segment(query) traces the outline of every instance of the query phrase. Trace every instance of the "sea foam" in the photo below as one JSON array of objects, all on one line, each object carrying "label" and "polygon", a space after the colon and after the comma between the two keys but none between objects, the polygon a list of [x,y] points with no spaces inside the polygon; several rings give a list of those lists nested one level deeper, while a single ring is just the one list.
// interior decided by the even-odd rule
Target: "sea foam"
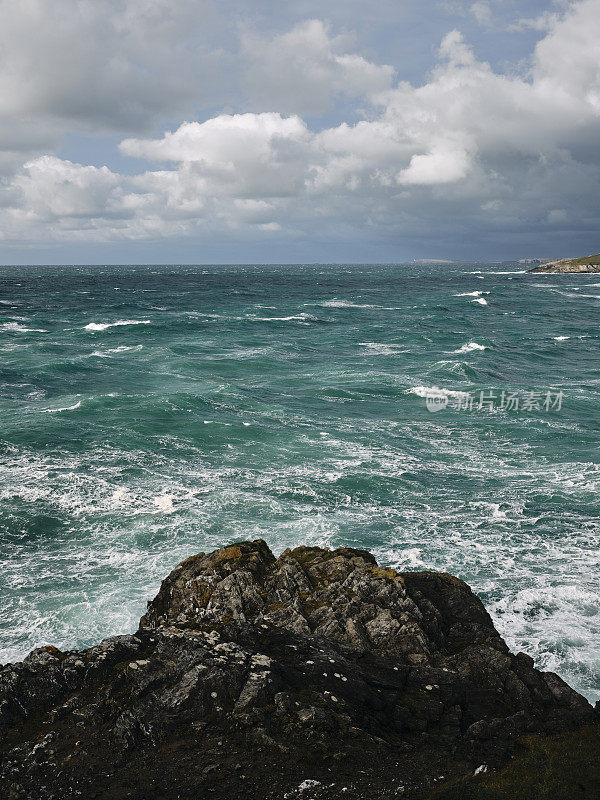
[{"label": "sea foam", "polygon": [[84,329],[91,332],[103,331],[112,327],[116,327],[134,325],[145,325],[150,324],[151,320],[121,320],[111,323],[90,323],[85,326]]},{"label": "sea foam", "polygon": [[44,409],[40,410],[40,413],[55,413],[75,410],[81,407],[81,401],[80,401],[71,406],[55,408]]},{"label": "sea foam", "polygon": [[464,391],[450,390],[434,386],[430,387],[426,386],[418,386],[407,390],[407,393],[414,394],[425,399],[432,396],[444,396],[450,398],[450,397],[463,398],[469,397],[469,393]]},{"label": "sea foam", "polygon": [[470,342],[463,345],[459,348],[451,352],[455,354],[461,354],[470,352],[475,351],[482,351],[487,349],[486,346],[479,344],[475,342]]},{"label": "sea foam", "polygon": [[9,332],[22,333],[35,332],[46,333],[49,332],[45,329],[30,328],[22,325],[17,322],[9,322],[2,325],[2,330]]}]

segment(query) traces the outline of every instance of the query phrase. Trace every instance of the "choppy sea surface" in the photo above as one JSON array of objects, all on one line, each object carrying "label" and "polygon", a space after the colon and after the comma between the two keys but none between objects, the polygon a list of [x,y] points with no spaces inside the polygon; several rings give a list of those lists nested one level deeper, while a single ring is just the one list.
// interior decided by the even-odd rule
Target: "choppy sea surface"
[{"label": "choppy sea surface", "polygon": [[[0,277],[0,662],[20,659],[36,645],[87,646],[110,634],[132,631],[163,577],[185,556],[239,539],[265,538],[276,553],[300,543],[370,548],[381,562],[404,570],[431,568],[458,574],[478,592],[511,647],[529,653],[540,667],[554,670],[594,701],[600,694],[600,471],[599,276],[527,275],[518,264],[414,264],[377,266],[321,266],[3,267]],[[435,387],[447,407],[429,412],[426,396]]]}]

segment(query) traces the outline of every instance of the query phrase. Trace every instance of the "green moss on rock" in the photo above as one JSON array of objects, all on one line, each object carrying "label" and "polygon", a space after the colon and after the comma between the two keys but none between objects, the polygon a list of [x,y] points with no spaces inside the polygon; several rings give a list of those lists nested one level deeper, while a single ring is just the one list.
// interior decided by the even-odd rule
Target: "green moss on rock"
[{"label": "green moss on rock", "polygon": [[550,737],[530,736],[523,739],[524,749],[504,770],[496,772],[483,772],[476,776],[465,777],[440,787],[430,795],[430,800],[595,800],[600,797],[600,726],[588,725],[576,731]]}]

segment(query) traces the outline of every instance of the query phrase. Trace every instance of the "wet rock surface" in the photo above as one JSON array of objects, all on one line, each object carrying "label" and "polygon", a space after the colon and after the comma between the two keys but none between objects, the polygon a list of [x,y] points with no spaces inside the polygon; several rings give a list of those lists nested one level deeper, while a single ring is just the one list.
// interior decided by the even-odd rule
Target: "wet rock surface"
[{"label": "wet rock surface", "polygon": [[334,551],[303,547],[285,551],[277,560],[262,540],[240,543],[186,560],[165,580],[134,635],[112,637],[85,651],[61,652],[49,646],[34,651],[21,663],[0,667],[0,796],[13,800],[83,798],[341,798],[425,798],[441,780],[472,772],[484,764],[490,770],[504,765],[518,748],[522,734],[566,732],[594,719],[590,704],[554,674],[537,671],[528,655],[510,653],[480,601],[464,582],[449,575],[427,572],[402,574],[378,566],[370,552],[343,548]]}]

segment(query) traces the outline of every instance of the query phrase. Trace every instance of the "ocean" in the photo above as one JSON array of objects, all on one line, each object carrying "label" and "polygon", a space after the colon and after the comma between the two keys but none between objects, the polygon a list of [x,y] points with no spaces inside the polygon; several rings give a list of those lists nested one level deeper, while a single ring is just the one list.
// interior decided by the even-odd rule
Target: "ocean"
[{"label": "ocean", "polygon": [[264,538],[276,554],[297,544],[369,548],[381,563],[403,570],[436,569],[459,575],[477,591],[511,648],[531,654],[539,668],[554,670],[594,702],[600,695],[600,471],[599,276],[525,274],[522,264],[455,264],[3,267],[0,279],[0,662],[19,660],[36,646],[83,647],[114,634],[132,631],[163,578],[182,558],[240,539]]}]

